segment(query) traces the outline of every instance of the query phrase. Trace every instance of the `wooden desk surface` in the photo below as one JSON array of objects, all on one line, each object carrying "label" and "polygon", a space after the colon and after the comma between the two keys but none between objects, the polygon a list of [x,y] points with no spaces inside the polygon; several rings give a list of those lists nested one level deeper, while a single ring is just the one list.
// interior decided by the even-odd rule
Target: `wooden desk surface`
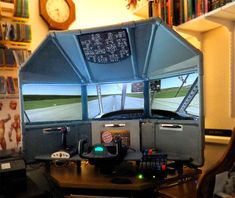
[{"label": "wooden desk surface", "polygon": [[58,185],[62,188],[75,188],[92,189],[96,189],[119,190],[127,190],[138,191],[148,189],[152,189],[156,187],[156,186],[155,182],[153,182],[147,181],[143,179],[139,179],[135,177],[128,177],[131,181],[133,183],[129,184],[116,184],[111,182],[111,179],[116,176],[101,174],[95,167],[88,164],[84,162],[82,162],[80,172],[77,168],[76,163],[70,163],[68,166],[64,167],[55,167],[53,164],[50,169],[50,174],[51,176]]},{"label": "wooden desk surface", "polygon": [[159,197],[164,198],[196,198],[197,193],[196,190],[197,183],[193,180],[189,181],[186,182],[182,183],[181,183],[177,185],[173,185],[173,186],[160,189],[159,189],[158,193]]}]

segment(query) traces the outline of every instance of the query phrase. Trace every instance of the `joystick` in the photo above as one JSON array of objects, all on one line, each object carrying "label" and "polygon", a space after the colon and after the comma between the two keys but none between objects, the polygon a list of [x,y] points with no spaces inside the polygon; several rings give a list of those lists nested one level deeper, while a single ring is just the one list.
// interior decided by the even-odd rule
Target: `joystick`
[{"label": "joystick", "polygon": [[67,141],[66,137],[70,129],[70,128],[66,126],[62,126],[64,127],[50,128],[44,129],[44,132],[60,132],[62,135],[62,149],[59,150],[51,154],[51,158],[67,159],[72,157],[73,156],[77,153],[77,151],[75,147],[69,146],[67,145]]},{"label": "joystick", "polygon": [[123,145],[122,146],[122,141],[121,137],[115,137],[114,142],[113,144],[104,146],[103,144],[96,144],[91,147],[89,151],[85,152],[84,150],[84,146],[87,142],[88,143],[86,139],[82,139],[79,141],[78,148],[78,152],[79,156],[83,159],[88,159],[90,164],[99,167],[101,170],[106,171],[110,171],[113,169],[114,165],[121,163],[127,152],[127,147]]}]

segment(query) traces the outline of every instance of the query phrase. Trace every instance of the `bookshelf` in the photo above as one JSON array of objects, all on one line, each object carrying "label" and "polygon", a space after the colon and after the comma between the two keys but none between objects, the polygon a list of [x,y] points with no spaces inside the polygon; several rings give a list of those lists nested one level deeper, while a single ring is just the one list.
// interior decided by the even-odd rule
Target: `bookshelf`
[{"label": "bookshelf", "polygon": [[194,32],[198,32],[202,33],[219,27],[223,25],[225,21],[232,22],[235,20],[235,2],[230,2],[223,6],[209,12],[205,14],[191,20],[182,24],[181,24],[176,27],[176,30],[181,31],[186,31],[190,32],[190,31]]},{"label": "bookshelf", "polygon": [[[225,5],[206,13],[206,14],[199,16],[177,26],[175,30],[181,31],[185,30],[186,31],[199,32],[203,32],[208,31],[221,26],[221,24],[219,20],[223,20],[234,21],[235,19],[235,1],[228,3]],[[137,7],[133,10],[133,14],[137,15],[143,18],[147,18],[148,16],[148,0],[141,0],[144,2],[139,3]]]},{"label": "bookshelf", "polygon": [[20,145],[18,140],[17,140],[16,136],[21,136],[21,129],[19,128],[12,131],[12,136],[13,137],[9,138],[9,131],[11,131],[12,125],[15,121],[15,117],[19,116],[20,108],[19,92],[18,81],[18,75],[19,69],[25,61],[26,61],[30,54],[31,32],[31,27],[29,23],[28,4],[28,0],[0,0],[0,119],[5,119],[10,118],[5,124],[5,133],[3,138],[5,138],[6,145],[0,145],[0,149],[20,149]]}]

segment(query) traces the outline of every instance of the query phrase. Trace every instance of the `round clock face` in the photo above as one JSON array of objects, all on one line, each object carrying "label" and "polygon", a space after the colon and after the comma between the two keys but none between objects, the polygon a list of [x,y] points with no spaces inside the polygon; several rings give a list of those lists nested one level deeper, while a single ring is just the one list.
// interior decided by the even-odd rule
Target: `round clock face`
[{"label": "round clock face", "polygon": [[69,25],[74,21],[75,21],[75,5],[73,1],[74,0],[39,0],[39,9],[40,15],[45,21],[48,24],[49,28],[49,29],[64,30],[68,29]]},{"label": "round clock face", "polygon": [[52,20],[58,23],[62,23],[68,20],[70,14],[70,10],[69,6],[65,0],[47,0],[46,5],[46,10],[48,14]]}]

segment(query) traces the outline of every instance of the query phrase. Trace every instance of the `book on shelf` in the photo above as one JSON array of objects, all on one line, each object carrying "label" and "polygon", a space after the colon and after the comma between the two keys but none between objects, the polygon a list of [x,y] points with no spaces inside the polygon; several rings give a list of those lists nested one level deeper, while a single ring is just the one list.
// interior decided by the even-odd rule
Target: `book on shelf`
[{"label": "book on shelf", "polygon": [[5,94],[6,92],[6,81],[4,76],[0,76],[0,94]]},{"label": "book on shelf", "polygon": [[153,6],[154,12],[153,10],[154,16],[158,16],[158,17],[162,18],[162,20],[166,23],[171,26],[173,22],[172,13],[173,15],[173,0],[157,0],[154,4],[154,8]]},{"label": "book on shelf", "polygon": [[0,48],[0,67],[4,66],[5,64],[5,56],[4,49],[2,48]]},{"label": "book on shelf", "polygon": [[173,3],[173,9],[172,24],[177,25],[178,25],[184,22],[184,12],[183,14],[184,8],[184,4],[183,0],[175,0]]},{"label": "book on shelf", "polygon": [[22,0],[22,17],[25,18],[29,18],[29,13],[28,4],[28,0]]},{"label": "book on shelf", "polygon": [[18,79],[19,78],[13,78],[13,82],[15,91],[15,94],[18,94],[19,92]]},{"label": "book on shelf", "polygon": [[8,67],[15,67],[16,66],[15,61],[14,55],[13,54],[13,50],[11,49],[6,49],[4,50],[5,54],[5,65]]},{"label": "book on shelf", "polygon": [[16,0],[16,7],[14,15],[16,17],[29,18],[29,11],[28,0]]},{"label": "book on shelf", "polygon": [[207,13],[209,10],[209,0],[204,0],[204,13]]},{"label": "book on shelf", "polygon": [[10,94],[15,94],[15,90],[13,77],[9,76],[6,78],[7,84],[7,93]]}]

